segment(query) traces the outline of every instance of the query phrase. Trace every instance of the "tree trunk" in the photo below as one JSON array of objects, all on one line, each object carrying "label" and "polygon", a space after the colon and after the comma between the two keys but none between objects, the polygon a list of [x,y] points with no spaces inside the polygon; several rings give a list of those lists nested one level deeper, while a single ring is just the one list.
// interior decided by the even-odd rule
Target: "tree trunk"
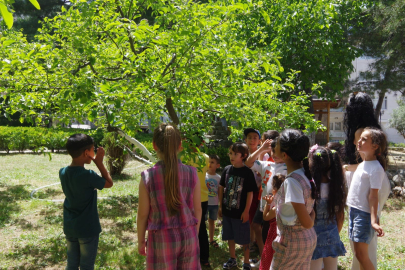
[{"label": "tree trunk", "polygon": [[170,117],[174,124],[178,125],[179,123],[179,119],[173,106],[171,97],[167,97],[166,100],[166,107],[168,111],[168,113]]},{"label": "tree trunk", "polygon": [[387,91],[386,89],[379,91],[379,96],[377,104],[375,110],[375,118],[378,120],[379,119],[382,106],[385,96],[385,95]]}]

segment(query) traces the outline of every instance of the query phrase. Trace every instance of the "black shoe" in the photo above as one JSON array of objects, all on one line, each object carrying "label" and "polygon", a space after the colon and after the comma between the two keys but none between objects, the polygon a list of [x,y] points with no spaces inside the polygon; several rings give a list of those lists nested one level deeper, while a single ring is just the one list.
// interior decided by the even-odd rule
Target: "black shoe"
[{"label": "black shoe", "polygon": [[223,265],[223,269],[230,269],[236,266],[237,266],[237,262],[235,258],[229,258],[229,260],[225,263]]}]

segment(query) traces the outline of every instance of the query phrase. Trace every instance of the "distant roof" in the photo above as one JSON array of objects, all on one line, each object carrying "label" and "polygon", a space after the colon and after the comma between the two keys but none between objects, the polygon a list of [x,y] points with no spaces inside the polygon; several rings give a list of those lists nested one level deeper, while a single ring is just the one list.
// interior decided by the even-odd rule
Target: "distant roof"
[{"label": "distant roof", "polygon": [[329,101],[325,99],[313,99],[313,106],[315,111],[317,111],[327,109],[329,103],[331,109],[334,108],[338,108],[340,104],[341,99],[338,99],[334,101]]}]

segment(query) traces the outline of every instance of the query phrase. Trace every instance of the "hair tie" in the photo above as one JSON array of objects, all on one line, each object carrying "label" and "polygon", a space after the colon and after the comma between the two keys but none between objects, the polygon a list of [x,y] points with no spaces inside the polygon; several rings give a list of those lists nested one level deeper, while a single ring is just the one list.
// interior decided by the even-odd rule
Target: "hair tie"
[{"label": "hair tie", "polygon": [[337,153],[335,152],[337,151],[332,149],[331,152],[333,154]]},{"label": "hair tie", "polygon": [[304,160],[308,159],[308,156],[307,156],[302,159]]},{"label": "hair tie", "polygon": [[310,149],[310,153],[313,154],[318,148],[318,144],[313,145]]}]

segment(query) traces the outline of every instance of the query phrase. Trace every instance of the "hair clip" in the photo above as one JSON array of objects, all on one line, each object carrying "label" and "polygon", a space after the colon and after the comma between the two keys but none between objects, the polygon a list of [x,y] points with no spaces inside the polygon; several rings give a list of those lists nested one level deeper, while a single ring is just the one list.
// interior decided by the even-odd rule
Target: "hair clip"
[{"label": "hair clip", "polygon": [[303,158],[303,160],[308,159],[308,156],[307,156]]},{"label": "hair clip", "polygon": [[313,145],[310,149],[310,153],[314,153],[318,148],[318,144]]},{"label": "hair clip", "polygon": [[319,152],[315,154],[318,156],[321,157],[321,153]]},{"label": "hair clip", "polygon": [[337,153],[335,152],[337,151],[332,149],[331,152],[333,154]]}]

